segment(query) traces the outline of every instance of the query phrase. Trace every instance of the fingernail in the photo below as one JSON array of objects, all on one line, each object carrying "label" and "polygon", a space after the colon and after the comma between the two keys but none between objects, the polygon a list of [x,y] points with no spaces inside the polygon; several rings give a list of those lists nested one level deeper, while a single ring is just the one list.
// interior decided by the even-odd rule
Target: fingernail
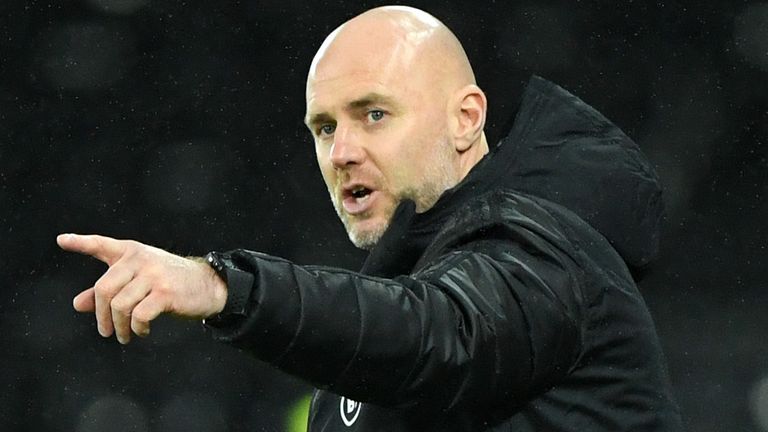
[{"label": "fingernail", "polygon": [[67,233],[65,234],[61,234],[57,237],[56,242],[61,246],[66,246],[64,245],[74,241],[74,234]]}]

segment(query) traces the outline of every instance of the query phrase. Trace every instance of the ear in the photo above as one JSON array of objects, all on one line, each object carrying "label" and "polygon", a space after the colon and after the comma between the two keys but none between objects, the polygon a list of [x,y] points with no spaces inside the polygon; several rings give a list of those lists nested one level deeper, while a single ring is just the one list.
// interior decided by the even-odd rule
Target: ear
[{"label": "ear", "polygon": [[486,119],[487,105],[487,100],[485,95],[481,89],[475,85],[467,85],[455,93],[451,110],[452,121],[451,122],[455,148],[458,152],[462,153],[471,148],[482,136]]}]

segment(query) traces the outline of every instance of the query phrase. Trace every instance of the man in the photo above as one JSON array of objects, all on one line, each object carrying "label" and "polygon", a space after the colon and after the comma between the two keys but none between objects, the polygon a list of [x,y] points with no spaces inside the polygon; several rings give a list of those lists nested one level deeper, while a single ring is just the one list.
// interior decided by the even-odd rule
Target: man
[{"label": "man", "polygon": [[354,244],[371,252],[360,273],[325,267],[299,266],[286,260],[246,250],[209,254],[205,260],[182,258],[142,244],[96,236],[61,235],[57,240],[64,249],[92,255],[111,266],[95,285],[74,298],[75,309],[96,314],[100,334],[128,343],[132,333],[147,336],[150,322],[162,312],[205,319],[217,338],[249,350],[254,356],[316,385],[309,421],[310,431],[638,431],[679,430],[680,423],[653,323],[626,265],[644,267],[657,251],[660,196],[655,174],[632,141],[594,110],[555,85],[534,77],[526,90],[510,134],[490,153],[483,131],[487,105],[461,45],[444,25],[423,11],[405,7],[375,8],[345,23],[328,36],[312,62],[307,81],[307,125],[313,134],[318,162],[335,208]]}]

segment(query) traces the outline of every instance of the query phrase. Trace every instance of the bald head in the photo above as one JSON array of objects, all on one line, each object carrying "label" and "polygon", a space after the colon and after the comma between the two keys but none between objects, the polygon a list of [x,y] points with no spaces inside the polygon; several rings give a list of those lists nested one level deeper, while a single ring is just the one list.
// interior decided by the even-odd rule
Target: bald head
[{"label": "bald head", "polygon": [[423,78],[429,86],[434,86],[444,94],[463,86],[476,83],[474,74],[465,52],[455,35],[440,21],[426,12],[406,6],[386,6],[369,10],[353,18],[340,26],[327,37],[314,58],[309,71],[307,82],[308,87],[319,81],[332,79],[340,73],[364,67],[380,70],[382,74],[394,74],[416,78]]},{"label": "bald head", "polygon": [[373,247],[387,227],[397,205],[404,200],[413,200],[418,212],[428,211],[444,192],[457,184],[489,149],[483,131],[487,103],[484,94],[476,85],[474,75],[461,44],[447,27],[426,12],[406,7],[390,6],[370,10],[346,22],[327,37],[314,58],[308,75],[306,93],[307,110],[305,122],[313,135],[318,163],[335,207],[354,244],[363,248]]}]

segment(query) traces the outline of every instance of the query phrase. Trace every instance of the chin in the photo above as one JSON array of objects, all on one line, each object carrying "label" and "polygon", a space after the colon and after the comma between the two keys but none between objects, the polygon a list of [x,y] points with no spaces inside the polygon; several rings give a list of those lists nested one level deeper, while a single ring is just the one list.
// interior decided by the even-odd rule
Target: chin
[{"label": "chin", "polygon": [[350,234],[349,238],[350,240],[356,248],[370,252],[375,246],[377,242],[374,242],[362,239]]},{"label": "chin", "polygon": [[339,204],[338,200],[333,200],[335,209],[347,232],[349,239],[357,248],[369,251],[374,248],[389,226],[390,222],[395,210],[398,200],[383,200],[376,207],[361,215],[353,216],[347,214]]},{"label": "chin", "polygon": [[[378,224],[371,221],[350,222],[345,220],[345,223],[350,241],[358,248],[369,251],[374,248],[381,238],[388,227],[389,221],[378,221]],[[360,224],[371,225],[373,226],[360,227]]]}]

